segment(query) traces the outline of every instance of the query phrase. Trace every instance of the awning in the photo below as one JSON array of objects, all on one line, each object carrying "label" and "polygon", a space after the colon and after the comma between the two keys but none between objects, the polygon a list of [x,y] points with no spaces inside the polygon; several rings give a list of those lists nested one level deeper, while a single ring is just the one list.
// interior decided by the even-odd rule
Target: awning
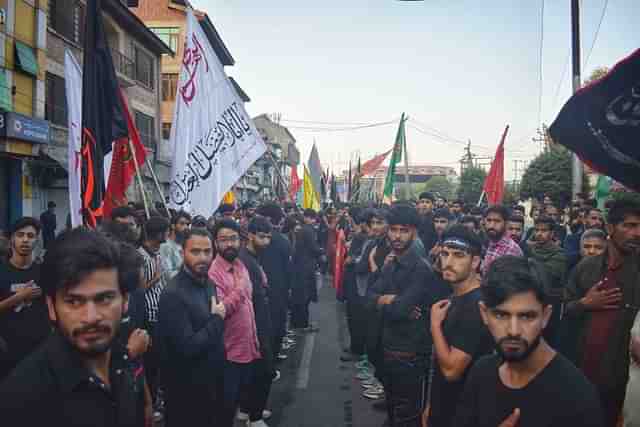
[{"label": "awning", "polygon": [[12,111],[12,102],[11,89],[9,88],[6,76],[6,71],[1,69],[0,70],[0,109],[7,111]]},{"label": "awning", "polygon": [[35,54],[33,48],[21,42],[16,40],[15,43],[17,57],[19,66],[23,71],[36,77],[38,73],[38,66]]}]

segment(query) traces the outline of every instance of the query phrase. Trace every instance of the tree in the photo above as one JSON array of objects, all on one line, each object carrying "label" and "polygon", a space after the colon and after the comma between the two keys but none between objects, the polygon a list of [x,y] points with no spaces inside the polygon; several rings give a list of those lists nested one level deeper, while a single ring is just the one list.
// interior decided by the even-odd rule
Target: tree
[{"label": "tree", "polygon": [[518,190],[516,182],[509,182],[505,183],[505,187],[503,201],[503,205],[510,206],[514,204],[518,201]]},{"label": "tree", "polygon": [[480,198],[486,176],[486,172],[481,168],[472,166],[465,169],[460,178],[460,184],[458,190],[458,197],[463,200],[465,204],[476,204]]},{"label": "tree", "polygon": [[[556,144],[551,144],[548,149],[537,156],[529,165],[522,178],[520,189],[520,196],[525,199],[530,197],[542,200],[545,194],[549,196],[554,202],[560,206],[564,206],[571,201],[572,187],[572,182],[571,153],[563,147]],[[583,192],[587,193],[589,190],[589,185],[586,175],[583,178]]]},{"label": "tree", "polygon": [[597,80],[598,80],[606,75],[609,71],[608,67],[604,66],[600,66],[600,67],[595,68],[590,75],[584,82],[583,86],[589,85],[590,84]]},{"label": "tree", "polygon": [[444,197],[448,200],[455,198],[456,190],[455,185],[444,176],[434,176],[427,180],[425,184],[420,187],[418,194],[421,192],[429,192],[434,194],[438,194]]}]

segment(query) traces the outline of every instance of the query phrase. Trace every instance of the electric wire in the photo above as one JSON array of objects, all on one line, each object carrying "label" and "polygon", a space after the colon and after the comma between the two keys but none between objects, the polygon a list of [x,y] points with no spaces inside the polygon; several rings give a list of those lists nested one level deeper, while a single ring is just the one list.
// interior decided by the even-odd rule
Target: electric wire
[{"label": "electric wire", "polygon": [[601,27],[607,8],[609,0],[605,0],[602,11],[596,31],[590,48],[585,61],[582,68],[585,69],[589,62],[592,52],[597,41],[598,37]]}]

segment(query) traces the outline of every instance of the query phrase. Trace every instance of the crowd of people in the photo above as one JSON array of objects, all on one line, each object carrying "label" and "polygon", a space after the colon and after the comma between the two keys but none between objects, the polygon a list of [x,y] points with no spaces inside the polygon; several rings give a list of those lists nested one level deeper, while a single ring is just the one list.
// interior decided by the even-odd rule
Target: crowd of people
[{"label": "crowd of people", "polygon": [[309,305],[317,300],[323,276],[336,275],[337,304],[345,304],[350,343],[338,357],[345,363],[352,362],[364,396],[381,412],[380,425],[396,427],[485,426],[640,426],[638,407],[640,347],[640,219],[640,204],[631,200],[612,201],[603,213],[589,200],[579,199],[563,210],[546,197],[528,211],[523,205],[476,207],[423,192],[416,200],[383,205],[331,205],[320,213],[288,203],[222,205],[210,219],[159,205],[148,214],[135,204],[117,208],[94,231],[80,226],[55,235],[55,204],[39,219],[24,217],[12,224],[0,265],[0,418],[29,426],[50,423],[61,425],[150,426],[162,419],[165,426],[232,426],[239,420],[251,427],[266,427],[271,413],[267,407],[272,384],[283,375],[278,368],[303,334],[319,333],[322,326],[310,321]]}]

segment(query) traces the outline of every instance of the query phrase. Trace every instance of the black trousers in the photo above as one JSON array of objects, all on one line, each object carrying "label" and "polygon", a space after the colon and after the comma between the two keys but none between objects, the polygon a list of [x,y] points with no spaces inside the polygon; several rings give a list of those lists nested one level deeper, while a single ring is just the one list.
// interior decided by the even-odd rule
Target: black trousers
[{"label": "black trousers", "polygon": [[347,301],[347,320],[350,336],[350,352],[357,355],[364,355],[366,351],[367,333],[367,321],[365,303],[365,298],[355,294],[351,295]]},{"label": "black trousers", "polygon": [[305,302],[294,302],[292,306],[292,311],[291,322],[293,329],[304,328],[309,327],[309,307],[310,301]]},{"label": "black trousers", "polygon": [[215,426],[226,427],[233,427],[236,413],[240,402],[241,390],[249,384],[252,376],[252,363],[238,363],[226,361],[224,368],[224,384],[223,408],[220,412],[219,423]]},{"label": "black trousers", "polygon": [[425,383],[425,357],[421,355],[412,358],[394,357],[385,352],[383,366],[384,366],[383,381],[389,419],[391,427],[421,427],[421,418],[424,406],[426,388]]},{"label": "black trousers", "polygon": [[261,420],[264,409],[265,409],[272,385],[273,376],[272,371],[262,358],[252,363],[252,374],[250,382],[241,391],[240,407],[242,411],[249,414],[250,421],[253,422]]},{"label": "black trousers", "polygon": [[286,297],[283,297],[283,300],[276,303],[271,303],[274,300],[270,300],[271,321],[272,321],[272,339],[273,337],[272,345],[274,357],[276,356],[282,351],[282,341],[286,334],[287,312],[287,304]]}]

